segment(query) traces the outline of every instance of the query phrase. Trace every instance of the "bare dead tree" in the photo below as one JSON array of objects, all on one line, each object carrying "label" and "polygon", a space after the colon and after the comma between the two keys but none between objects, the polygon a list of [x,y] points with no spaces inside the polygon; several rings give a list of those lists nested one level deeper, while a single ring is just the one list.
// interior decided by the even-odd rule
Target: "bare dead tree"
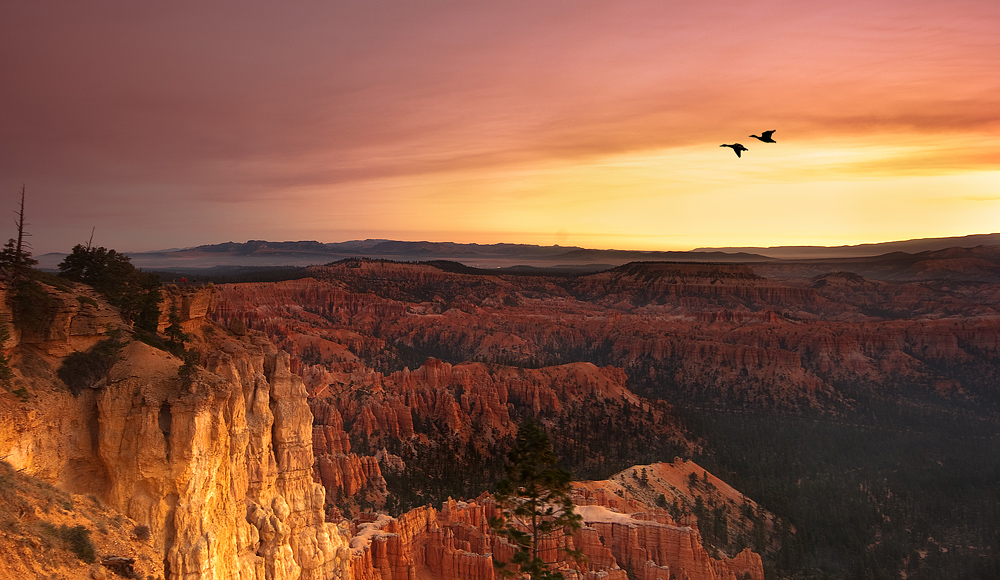
[{"label": "bare dead tree", "polygon": [[15,212],[18,217],[17,224],[17,241],[16,252],[18,256],[22,256],[26,253],[26,248],[31,246],[23,239],[26,237],[32,235],[24,231],[25,224],[24,219],[25,185],[21,185],[19,209]]},{"label": "bare dead tree", "polygon": [[17,238],[9,240],[0,254],[0,264],[14,282],[19,281],[25,277],[29,268],[38,262],[32,258],[29,250],[32,246],[24,239],[32,235],[25,230],[26,225],[24,208],[25,200],[25,185],[21,186],[19,208],[14,213],[18,216],[15,224],[17,231]]}]

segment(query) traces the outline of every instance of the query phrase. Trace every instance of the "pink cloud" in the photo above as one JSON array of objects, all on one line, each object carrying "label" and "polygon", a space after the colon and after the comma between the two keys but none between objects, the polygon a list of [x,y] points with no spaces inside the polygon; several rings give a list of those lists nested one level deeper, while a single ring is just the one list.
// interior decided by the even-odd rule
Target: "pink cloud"
[{"label": "pink cloud", "polygon": [[[451,2],[263,5],[94,3],[59,6],[29,3],[7,7],[0,28],[0,109],[10,113],[0,129],[0,188],[27,181],[45,188],[50,197],[36,223],[73,221],[81,190],[111,202],[133,204],[139,214],[165,194],[192,205],[211,200],[271,203],[289,188],[551,161],[568,163],[614,154],[728,142],[773,127],[784,143],[814,138],[936,133],[974,136],[996,132],[1000,97],[1000,6],[993,1],[877,3],[855,1],[832,4],[774,1],[724,5],[674,2],[514,2],[495,4]],[[933,159],[939,167],[991,168],[997,159],[968,147],[950,147]]]}]

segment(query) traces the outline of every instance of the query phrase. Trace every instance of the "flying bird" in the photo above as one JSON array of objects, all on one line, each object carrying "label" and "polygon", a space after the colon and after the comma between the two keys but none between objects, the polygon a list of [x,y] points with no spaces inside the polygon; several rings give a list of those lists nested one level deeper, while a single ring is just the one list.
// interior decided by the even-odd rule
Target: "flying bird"
[{"label": "flying bird", "polygon": [[738,157],[741,157],[741,151],[747,151],[748,149],[738,142],[734,144],[723,144],[719,147],[728,147],[732,148]]},{"label": "flying bird", "polygon": [[777,130],[771,130],[765,131],[759,136],[755,135],[750,135],[750,137],[755,138],[763,142],[768,143],[776,143],[776,141],[772,139],[772,134]]}]

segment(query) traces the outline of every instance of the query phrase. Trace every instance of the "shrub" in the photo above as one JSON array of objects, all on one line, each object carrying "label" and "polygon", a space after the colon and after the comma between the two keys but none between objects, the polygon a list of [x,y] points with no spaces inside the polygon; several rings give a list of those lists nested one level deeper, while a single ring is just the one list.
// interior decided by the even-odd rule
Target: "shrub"
[{"label": "shrub", "polygon": [[139,525],[134,528],[133,533],[137,539],[144,542],[148,541],[151,537],[151,532],[149,526],[145,525]]},{"label": "shrub", "polygon": [[177,356],[181,357],[185,357],[185,351],[184,344],[189,338],[187,334],[182,331],[180,315],[177,306],[173,305],[169,312],[169,326],[166,327],[164,333],[166,337],[165,342],[168,351]]},{"label": "shrub", "polygon": [[190,386],[194,381],[200,359],[198,351],[192,349],[183,351],[181,355],[184,362],[178,369],[178,376],[182,379],[182,383],[186,386]]},{"label": "shrub", "polygon": [[119,308],[123,317],[137,327],[156,333],[159,316],[159,304],[162,299],[160,292],[161,285],[158,277],[150,273],[143,272],[132,265],[128,256],[103,247],[93,248],[77,244],[59,266],[59,274],[62,278],[84,283],[89,285],[99,292],[113,305]]},{"label": "shrub", "polygon": [[86,563],[94,563],[96,560],[96,548],[90,538],[90,530],[81,525],[70,527],[65,524],[57,528],[52,523],[42,521],[40,525],[41,530],[45,535],[62,540],[69,549],[81,560]]},{"label": "shrub", "polygon": [[140,328],[136,328],[132,336],[137,340],[160,350],[168,351],[167,344],[162,337],[155,333]]},{"label": "shrub", "polygon": [[121,359],[121,352],[127,342],[120,339],[121,331],[117,329],[108,332],[109,338],[102,340],[86,351],[76,352],[66,357],[57,372],[57,376],[69,387],[75,397],[85,388],[91,387],[106,376],[115,363]]},{"label": "shrub", "polygon": [[71,551],[81,560],[87,563],[94,563],[96,560],[96,549],[93,543],[90,539],[90,531],[82,525],[78,525],[71,528],[64,524],[60,528],[60,535],[66,543]]},{"label": "shrub", "polygon": [[69,293],[73,291],[66,285],[66,280],[51,273],[38,270],[29,270],[28,275],[31,279],[51,286],[60,292]]}]

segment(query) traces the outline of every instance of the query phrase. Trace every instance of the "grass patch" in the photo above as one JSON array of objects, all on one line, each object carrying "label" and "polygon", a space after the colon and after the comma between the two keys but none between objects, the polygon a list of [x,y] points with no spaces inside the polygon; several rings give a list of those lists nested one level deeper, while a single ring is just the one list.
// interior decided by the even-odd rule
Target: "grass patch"
[{"label": "grass patch", "polygon": [[48,522],[43,521],[39,525],[44,535],[60,540],[71,551],[82,561],[89,564],[96,562],[96,548],[90,538],[90,530],[83,525],[79,525],[71,527],[64,524],[58,527]]}]

